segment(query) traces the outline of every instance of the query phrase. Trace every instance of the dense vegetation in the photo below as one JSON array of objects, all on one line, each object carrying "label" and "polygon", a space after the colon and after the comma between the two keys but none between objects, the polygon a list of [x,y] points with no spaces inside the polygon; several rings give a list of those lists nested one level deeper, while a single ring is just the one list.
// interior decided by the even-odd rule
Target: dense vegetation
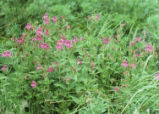
[{"label": "dense vegetation", "polygon": [[7,114],[13,113],[28,114],[36,113],[39,114],[52,114],[56,113],[63,114],[75,113],[84,114],[111,114],[126,113],[130,114],[134,113],[139,114],[159,113],[159,93],[158,95],[159,87],[159,58],[158,54],[159,48],[159,0],[69,0],[0,0],[1,9],[0,16],[0,55],[0,112]]}]

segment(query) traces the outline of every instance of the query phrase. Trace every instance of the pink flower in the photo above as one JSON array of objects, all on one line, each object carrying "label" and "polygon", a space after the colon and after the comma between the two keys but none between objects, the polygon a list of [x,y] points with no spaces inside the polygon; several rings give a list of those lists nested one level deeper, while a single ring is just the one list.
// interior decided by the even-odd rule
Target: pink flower
[{"label": "pink flower", "polygon": [[49,20],[46,12],[43,17],[42,17],[44,21],[44,24],[48,24],[49,22]]},{"label": "pink flower", "polygon": [[91,63],[91,66],[93,70],[94,68],[94,63]]},{"label": "pink flower", "polygon": [[77,43],[78,41],[77,37],[75,36],[73,40],[73,42]]},{"label": "pink flower", "polygon": [[108,38],[105,38],[104,40],[104,44],[109,44],[109,42]]},{"label": "pink flower", "polygon": [[26,27],[24,27],[28,30],[30,30],[32,28],[30,23],[27,23]]},{"label": "pink flower", "polygon": [[72,47],[72,42],[70,40],[66,40],[67,41],[63,44],[67,47],[70,48]]},{"label": "pink flower", "polygon": [[134,55],[137,57],[139,57],[139,54]]},{"label": "pink flower", "polygon": [[40,41],[43,39],[41,38],[42,32],[42,28],[40,26],[36,32],[36,39],[35,40],[39,42]]},{"label": "pink flower", "polygon": [[62,37],[63,41],[64,44],[66,40],[66,38],[64,37]]},{"label": "pink flower", "polygon": [[66,39],[64,36],[62,39],[60,39],[58,43],[62,43],[61,44],[65,43]]},{"label": "pink flower", "polygon": [[48,70],[48,72],[53,72],[53,68],[50,66]]},{"label": "pink flower", "polygon": [[67,23],[66,29],[69,30],[70,27]]},{"label": "pink flower", "polygon": [[48,28],[45,33],[45,35],[48,35],[49,37],[49,33]]},{"label": "pink flower", "polygon": [[39,64],[36,70],[40,70],[41,68],[40,64]]},{"label": "pink flower", "polygon": [[47,18],[45,19],[44,20],[44,24],[48,24],[49,23],[49,19]]},{"label": "pink flower", "polygon": [[58,50],[62,50],[63,48],[62,43],[58,42],[56,46],[57,51]]},{"label": "pink flower", "polygon": [[44,43],[43,46],[44,49],[47,49],[48,47],[47,43]]},{"label": "pink flower", "polygon": [[35,40],[39,42],[40,41],[42,40],[41,35],[37,35],[35,39]]},{"label": "pink flower", "polygon": [[47,19],[48,17],[46,12],[42,18],[44,19]]},{"label": "pink flower", "polygon": [[124,67],[128,67],[129,65],[128,63],[127,65],[127,60],[124,60],[122,64],[120,64]]},{"label": "pink flower", "polygon": [[79,58],[78,60],[78,64],[82,64],[82,62]]},{"label": "pink flower", "polygon": [[64,42],[66,42],[62,39],[60,39],[57,43],[57,45],[63,45]]},{"label": "pink flower", "polygon": [[53,18],[52,18],[55,23],[57,22],[57,19],[55,15]]},{"label": "pink flower", "polygon": [[22,44],[24,42],[23,38],[19,38],[19,40],[17,40],[18,44]]},{"label": "pink flower", "polygon": [[32,44],[34,43],[34,39],[35,41],[36,39],[32,37]]},{"label": "pink flower", "polygon": [[100,19],[98,14],[96,14],[96,20],[99,20]]},{"label": "pink flower", "polygon": [[133,45],[135,44],[132,40],[131,45],[131,46],[135,46]]},{"label": "pink flower", "polygon": [[110,54],[107,55],[108,59],[110,58]]},{"label": "pink flower", "polygon": [[114,89],[114,91],[118,91],[119,89],[119,87],[117,85]]},{"label": "pink flower", "polygon": [[43,43],[40,43],[40,46],[38,47],[43,48]]},{"label": "pink flower", "polygon": [[36,35],[41,36],[42,34],[42,28],[40,26],[36,32]]},{"label": "pink flower", "polygon": [[2,70],[6,70],[7,69],[7,65],[5,65],[0,69]]},{"label": "pink flower", "polygon": [[136,42],[140,42],[140,38],[138,37],[136,37]]},{"label": "pink flower", "polygon": [[155,77],[153,77],[157,80],[159,80],[159,74],[155,74]]},{"label": "pink flower", "polygon": [[61,34],[58,35],[61,39],[62,35]]},{"label": "pink flower", "polygon": [[146,48],[147,53],[148,52],[152,52],[153,50],[152,46],[149,44],[148,44]]},{"label": "pink flower", "polygon": [[23,33],[21,38],[24,38],[25,34]]},{"label": "pink flower", "polygon": [[136,68],[136,64],[134,63],[133,62],[133,67]]},{"label": "pink flower", "polygon": [[18,44],[22,44],[24,42],[23,37],[24,39],[24,33],[21,35],[23,36],[18,39],[20,40],[17,40]]},{"label": "pink flower", "polygon": [[10,57],[11,56],[11,52],[9,51],[4,51],[1,56],[4,57]]},{"label": "pink flower", "polygon": [[66,80],[66,81],[70,81],[70,77],[69,76]]},{"label": "pink flower", "polygon": [[48,47],[47,43],[40,43],[40,48],[47,49]]},{"label": "pink flower", "polygon": [[82,41],[85,39],[82,37],[79,39]]},{"label": "pink flower", "polygon": [[32,81],[31,85],[29,85],[33,88],[37,87],[36,86],[36,81]]},{"label": "pink flower", "polygon": [[54,64],[56,67],[58,64],[57,60]]}]

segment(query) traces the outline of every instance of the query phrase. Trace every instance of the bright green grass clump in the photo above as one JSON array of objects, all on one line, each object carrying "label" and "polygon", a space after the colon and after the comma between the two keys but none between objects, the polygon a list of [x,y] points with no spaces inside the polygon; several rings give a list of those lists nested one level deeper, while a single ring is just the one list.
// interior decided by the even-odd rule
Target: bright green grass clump
[{"label": "bright green grass clump", "polygon": [[[48,0],[34,1],[28,1],[29,6],[25,6],[26,16],[30,10],[39,11],[40,15],[38,15],[36,19],[27,18],[22,28],[17,29],[13,27],[16,32],[10,31],[12,38],[9,40],[1,39],[0,52],[0,112],[8,114],[8,113],[29,114],[35,113],[40,114],[52,114],[56,113],[63,114],[77,113],[82,114],[120,114],[118,113],[126,114],[139,113],[143,114],[150,113],[159,113],[159,94],[157,94],[159,90],[159,70],[157,36],[158,35],[157,20],[158,1],[153,1],[147,0],[144,2],[140,0],[117,1],[103,0],[99,1],[95,0],[89,1],[90,0],[74,2],[67,0],[59,0],[59,2],[52,2]],[[45,7],[46,12],[38,10],[38,7]],[[54,3],[54,7],[48,5]]]}]

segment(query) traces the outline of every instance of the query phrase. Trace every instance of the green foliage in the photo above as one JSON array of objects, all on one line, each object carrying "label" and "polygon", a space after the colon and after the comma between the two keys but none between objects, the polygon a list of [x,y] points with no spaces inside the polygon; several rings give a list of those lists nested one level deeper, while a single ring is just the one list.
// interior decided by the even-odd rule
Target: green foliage
[{"label": "green foliage", "polygon": [[[2,21],[1,26],[2,35],[0,45],[0,95],[0,112],[5,113],[11,113],[30,114],[35,113],[40,114],[44,113],[48,114],[55,113],[73,114],[77,113],[82,114],[97,114],[108,113],[112,114],[125,113],[147,113],[148,110],[151,113],[157,113],[158,109],[159,95],[157,95],[159,83],[155,75],[159,75],[158,66],[159,66],[158,57],[158,29],[158,13],[159,6],[157,0],[96,0],[48,0],[0,0]],[[49,23],[45,25],[43,16],[46,11]],[[6,50],[11,52],[10,57],[3,57]],[[73,43],[70,49],[70,42],[66,45],[63,40],[65,38]],[[27,22],[31,24],[31,29],[26,29]],[[57,23],[52,20],[53,16],[57,16]],[[62,50],[58,49],[58,45],[63,46]],[[39,27],[41,27],[40,33],[36,33]],[[6,41],[5,37],[13,37]],[[135,41],[138,36],[141,41]],[[33,80],[37,84],[34,88]],[[48,29],[49,35],[45,35]],[[75,35],[78,41],[75,43]],[[42,40],[38,41],[39,35]],[[50,67],[54,70],[49,72]],[[128,63],[123,63],[125,59]],[[6,69],[2,70],[6,64]],[[139,53],[139,57],[135,56]]]},{"label": "green foliage", "polygon": [[[158,12],[157,7],[159,7],[158,5],[158,1],[156,0],[148,0],[144,1],[140,0],[129,0],[125,1],[121,0],[99,0],[101,1],[93,0],[87,0],[83,1],[83,0],[78,1],[66,0],[60,0],[56,1],[50,0],[2,0],[1,3],[1,9],[2,21],[1,30],[2,35],[12,36],[20,36],[27,22],[40,22],[42,15],[45,11],[52,15],[63,16],[71,15],[69,19],[68,17],[68,21],[73,21],[73,23],[76,19],[77,24],[79,21],[81,25],[81,20],[87,16],[92,14],[96,12],[100,12],[100,14],[111,13],[111,14],[115,14],[123,16],[127,16],[129,18],[134,21],[134,27],[136,28],[141,25],[145,24],[146,18]],[[116,18],[119,20],[121,19]]]}]

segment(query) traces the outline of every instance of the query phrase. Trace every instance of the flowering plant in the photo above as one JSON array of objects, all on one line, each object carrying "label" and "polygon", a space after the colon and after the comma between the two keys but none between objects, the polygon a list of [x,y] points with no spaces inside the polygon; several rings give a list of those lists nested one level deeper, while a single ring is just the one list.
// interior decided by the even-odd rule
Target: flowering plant
[{"label": "flowering plant", "polygon": [[[74,113],[79,112],[84,113],[88,112],[103,113],[108,111],[110,102],[116,102],[124,100],[122,98],[117,100],[117,96],[125,92],[129,89],[136,90],[129,84],[133,83],[129,80],[136,77],[144,74],[147,68],[152,68],[156,64],[148,64],[149,56],[153,56],[152,61],[156,61],[156,55],[155,48],[152,44],[144,42],[142,39],[136,36],[130,39],[127,39],[128,35],[121,35],[124,33],[122,30],[124,26],[120,26],[117,31],[121,30],[119,34],[112,33],[112,29],[109,28],[108,30],[97,35],[92,34],[94,29],[88,29],[88,31],[83,34],[78,32],[74,35],[76,31],[72,28],[71,24],[66,23],[66,20],[61,17],[54,16],[50,18],[46,12],[42,18],[43,22],[42,24],[36,25],[29,23],[25,27],[26,29],[20,38],[15,38],[11,41],[12,45],[12,50],[3,50],[1,56],[4,61],[2,61],[1,73],[4,79],[1,83],[7,83],[6,88],[13,88],[14,91],[10,90],[7,91],[9,99],[20,99],[13,104],[21,103],[24,99],[28,104],[29,112],[34,111],[37,113],[70,113],[70,112]],[[103,22],[104,17],[100,17],[100,15],[96,14],[93,21],[88,20],[89,26],[95,27]],[[148,73],[154,73],[150,70],[147,70]],[[114,96],[113,100],[110,96]],[[113,104],[110,108],[114,108]],[[120,107],[124,108],[124,104]],[[158,74],[154,76],[157,78]],[[16,109],[20,108],[20,106]]]}]

